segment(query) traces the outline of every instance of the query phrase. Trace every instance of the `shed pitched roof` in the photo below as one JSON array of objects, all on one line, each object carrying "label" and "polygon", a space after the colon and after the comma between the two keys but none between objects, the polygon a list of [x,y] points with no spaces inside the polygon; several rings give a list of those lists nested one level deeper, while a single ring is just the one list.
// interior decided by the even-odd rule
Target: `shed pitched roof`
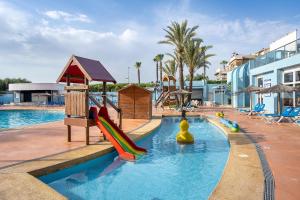
[{"label": "shed pitched roof", "polygon": [[144,91],[148,93],[152,93],[152,92],[146,89],[135,84],[128,84],[128,85],[117,91],[120,92],[121,92],[131,87],[135,87]]},{"label": "shed pitched roof", "polygon": [[62,72],[57,80],[57,82],[66,82],[67,80],[67,75],[71,76],[70,77],[70,82],[73,83],[83,83],[84,81],[84,77],[85,77],[90,81],[96,81],[111,82],[116,83],[116,81],[112,76],[106,69],[99,61],[72,55]]}]

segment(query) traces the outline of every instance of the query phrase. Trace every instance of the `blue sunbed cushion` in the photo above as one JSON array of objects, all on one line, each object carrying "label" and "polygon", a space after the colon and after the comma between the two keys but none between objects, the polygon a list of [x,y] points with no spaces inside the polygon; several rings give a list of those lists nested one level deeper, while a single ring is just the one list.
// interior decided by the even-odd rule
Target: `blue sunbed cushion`
[{"label": "blue sunbed cushion", "polygon": [[291,111],[287,117],[295,117],[299,115],[300,111],[300,107],[297,107],[295,108]]}]

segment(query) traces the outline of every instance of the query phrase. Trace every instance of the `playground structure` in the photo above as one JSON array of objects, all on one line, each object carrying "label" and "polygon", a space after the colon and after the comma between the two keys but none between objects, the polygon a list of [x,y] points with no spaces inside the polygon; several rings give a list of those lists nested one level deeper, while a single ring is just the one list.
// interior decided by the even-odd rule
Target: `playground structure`
[{"label": "playground structure", "polygon": [[[89,145],[89,128],[92,126],[97,126],[104,135],[115,147],[119,154],[120,158],[128,160],[133,160],[146,152],[146,150],[135,145],[125,133],[121,130],[122,120],[122,111],[110,101],[106,96],[106,83],[108,82],[117,83],[111,75],[99,61],[72,55],[56,82],[66,82],[65,90],[68,92],[65,95],[65,111],[66,117],[63,124],[67,125],[68,142],[71,142],[72,130],[72,126],[84,127],[86,135],[86,144]],[[89,83],[93,81],[103,82],[102,95],[102,106],[93,96],[89,95]],[[119,126],[110,119],[107,109],[107,103],[118,112],[119,122]],[[97,113],[97,109],[95,106],[90,108],[89,101],[90,99],[98,108],[100,113]]]},{"label": "playground structure", "polygon": [[[96,81],[103,82],[103,89],[102,93],[103,105],[106,106],[106,103],[111,103],[106,97],[106,83],[109,82],[116,83],[115,79],[111,75],[99,61],[72,55],[56,82],[64,82],[68,85],[64,87],[67,93],[65,93],[65,113],[67,117],[65,118],[64,123],[67,127],[68,131],[68,142],[71,142],[71,132],[72,134],[71,126],[77,126],[84,127],[86,134],[86,144],[89,144],[89,127],[96,125],[93,119],[90,118],[89,113],[89,98],[99,107],[101,107],[100,103],[96,101],[93,97],[89,95],[89,83],[92,81]],[[120,120],[119,125],[121,125],[121,111],[116,108],[116,109],[119,114],[119,118]]]},{"label": "playground structure", "polygon": [[176,79],[174,76],[168,75],[164,75],[161,85],[161,93],[157,100],[156,99],[155,107],[157,107],[161,102],[161,106],[169,106],[176,105],[178,100],[176,95],[172,94],[172,92],[176,91]]}]

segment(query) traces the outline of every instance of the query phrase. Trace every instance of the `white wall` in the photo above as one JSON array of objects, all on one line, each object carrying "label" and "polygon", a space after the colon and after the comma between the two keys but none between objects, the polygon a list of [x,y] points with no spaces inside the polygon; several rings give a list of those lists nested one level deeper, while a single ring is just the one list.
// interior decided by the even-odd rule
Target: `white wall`
[{"label": "white wall", "polygon": [[269,47],[270,47],[270,51],[271,51],[278,48],[283,46],[296,40],[297,38],[297,30],[294,31],[289,33],[275,41],[271,43]]}]

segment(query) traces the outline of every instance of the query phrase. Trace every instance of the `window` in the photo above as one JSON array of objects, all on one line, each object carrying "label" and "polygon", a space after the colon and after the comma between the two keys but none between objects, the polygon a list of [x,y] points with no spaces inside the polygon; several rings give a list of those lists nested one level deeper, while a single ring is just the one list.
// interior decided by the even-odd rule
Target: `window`
[{"label": "window", "polygon": [[296,79],[295,77],[296,81],[300,81],[300,71],[296,71],[295,73]]},{"label": "window", "polygon": [[[295,92],[295,106],[300,106],[300,92]],[[295,85],[299,87],[300,87],[300,83],[298,84]],[[299,73],[299,72],[298,71],[298,73]]]},{"label": "window", "polygon": [[[263,77],[259,77],[258,79],[257,77],[257,86],[259,87],[263,87]],[[263,103],[263,95],[259,94],[260,95],[256,95],[258,96],[258,101],[257,99],[258,102]]]},{"label": "window", "polygon": [[[283,93],[283,105],[286,106],[293,106],[293,93],[292,92],[290,93]],[[294,86],[291,84],[287,85],[290,86]]]},{"label": "window", "polygon": [[293,72],[287,72],[289,73],[284,73],[284,83],[288,83],[293,82]]},{"label": "window", "polygon": [[257,86],[259,87],[263,87],[263,78],[261,77],[262,78],[257,78]]},{"label": "window", "polygon": [[[283,82],[285,85],[292,86],[300,86],[300,67],[296,68],[283,72]],[[283,105],[286,106],[300,106],[300,92],[293,92],[291,93],[284,93],[282,97]]]}]

